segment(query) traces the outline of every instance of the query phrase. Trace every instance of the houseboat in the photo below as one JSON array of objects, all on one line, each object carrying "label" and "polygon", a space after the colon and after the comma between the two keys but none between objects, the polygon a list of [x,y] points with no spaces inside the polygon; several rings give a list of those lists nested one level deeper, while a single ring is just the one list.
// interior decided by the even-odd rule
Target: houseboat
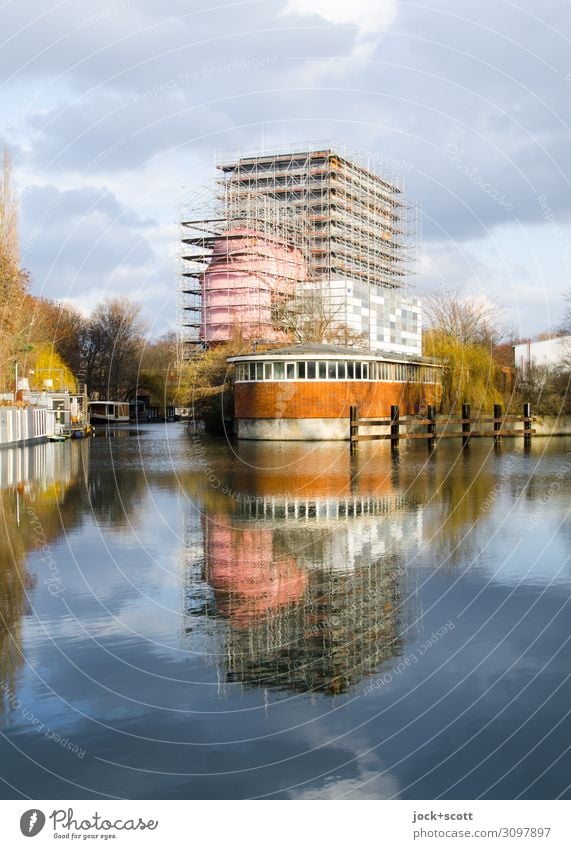
[{"label": "houseboat", "polygon": [[30,389],[28,378],[19,379],[14,396],[10,393],[0,396],[0,447],[10,447],[31,445],[52,440],[60,441],[70,437],[75,438],[91,435],[92,430],[87,420],[87,398],[85,387],[81,385],[72,392],[66,390],[54,391],[52,380],[45,380],[43,389]]},{"label": "houseboat", "polygon": [[392,405],[399,405],[401,415],[415,415],[426,405],[438,405],[441,398],[441,365],[427,358],[383,351],[360,350],[332,345],[311,343],[264,351],[228,358],[228,363],[235,366],[234,430],[239,439],[272,440],[349,440],[350,406],[358,406],[360,419],[388,417]]},{"label": "houseboat", "polygon": [[129,403],[116,401],[105,400],[89,401],[89,417],[91,423],[104,423],[111,424],[128,423],[130,418],[129,411]]}]

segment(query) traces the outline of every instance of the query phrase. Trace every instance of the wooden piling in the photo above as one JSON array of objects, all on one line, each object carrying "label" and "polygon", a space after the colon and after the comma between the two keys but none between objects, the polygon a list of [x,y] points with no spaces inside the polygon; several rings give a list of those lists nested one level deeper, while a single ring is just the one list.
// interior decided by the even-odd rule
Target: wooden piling
[{"label": "wooden piling", "polygon": [[523,415],[524,419],[523,424],[524,446],[529,447],[531,444],[532,434],[531,403],[523,403]]},{"label": "wooden piling", "polygon": [[358,409],[356,405],[350,405],[350,447],[352,452],[356,450],[358,446]]},{"label": "wooden piling", "polygon": [[470,423],[471,417],[471,407],[469,403],[462,403],[462,444],[463,448],[467,447],[470,443],[470,429],[471,425]]},{"label": "wooden piling", "polygon": [[493,429],[495,434],[494,439],[496,443],[501,441],[502,437],[500,432],[502,427],[502,405],[498,404],[494,404],[494,409],[493,418],[494,416]]},{"label": "wooden piling", "polygon": [[436,416],[436,407],[433,405],[427,405],[427,419],[429,420],[429,424],[427,426],[427,432],[429,435],[427,442],[428,449],[431,450],[434,448],[434,438],[436,430],[435,420]]},{"label": "wooden piling", "polygon": [[[426,418],[409,415],[401,417],[399,405],[390,406],[390,418],[385,418],[360,420],[357,406],[350,405],[350,447],[352,452],[357,448],[360,441],[383,440],[390,440],[393,453],[398,454],[400,439],[405,439],[408,445],[411,440],[426,439],[430,450],[434,445],[436,436],[438,419],[434,405],[426,405]],[[535,431],[532,427],[531,407],[529,403],[524,404],[523,411],[525,415],[504,415],[502,406],[498,404],[494,405],[493,416],[479,414],[476,418],[472,418],[470,404],[463,403],[461,416],[442,415],[442,423],[447,426],[438,432],[438,438],[461,438],[463,447],[468,446],[472,438],[492,437],[496,446],[500,445],[503,437],[524,436],[524,446],[529,446]],[[361,425],[370,429],[389,427],[389,432],[359,434]],[[513,428],[514,423],[523,423],[523,430]],[[450,428],[460,426],[460,430]],[[426,425],[426,431],[422,429]]]},{"label": "wooden piling", "polygon": [[390,429],[391,437],[391,450],[394,452],[398,452],[399,448],[399,417],[400,411],[398,405],[391,405],[391,411],[390,415],[391,423]]}]

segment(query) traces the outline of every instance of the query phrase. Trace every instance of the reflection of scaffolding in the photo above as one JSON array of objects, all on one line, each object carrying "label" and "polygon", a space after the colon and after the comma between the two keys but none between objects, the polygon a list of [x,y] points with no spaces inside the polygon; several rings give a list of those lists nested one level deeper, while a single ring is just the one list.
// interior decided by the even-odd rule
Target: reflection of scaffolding
[{"label": "reflection of scaffolding", "polygon": [[417,596],[401,554],[403,536],[420,546],[422,539],[422,512],[404,494],[363,496],[355,495],[321,498],[268,495],[234,501],[231,514],[204,516],[187,538],[189,545],[185,607],[186,631],[193,636],[193,650],[206,651],[206,636],[216,634],[220,640],[221,680],[241,682],[249,686],[341,693],[402,651],[402,634],[406,623],[418,621]]},{"label": "reflection of scaffolding", "polygon": [[399,572],[392,564],[371,562],[350,573],[333,570],[310,572],[306,591],[299,603],[282,607],[270,616],[253,618],[247,629],[230,626],[227,650],[228,678],[248,685],[302,691],[319,691],[335,694],[343,692],[363,677],[374,673],[381,663],[400,654],[402,650]]},{"label": "reflection of scaffolding", "polygon": [[[279,332],[283,330],[285,313],[295,308],[295,300],[302,291],[315,288],[332,301],[340,300],[340,280],[359,286],[360,298],[370,288],[395,290],[403,286],[408,245],[406,236],[412,231],[400,188],[330,148],[274,155],[263,154],[218,161],[218,189],[206,205],[198,203],[183,224],[181,322],[186,342],[200,343],[231,336],[233,330],[248,329],[244,335],[256,338],[257,328],[280,341]],[[209,313],[212,271],[217,271],[217,309]],[[220,293],[226,280],[225,315]],[[249,264],[249,278],[244,272]]]}]

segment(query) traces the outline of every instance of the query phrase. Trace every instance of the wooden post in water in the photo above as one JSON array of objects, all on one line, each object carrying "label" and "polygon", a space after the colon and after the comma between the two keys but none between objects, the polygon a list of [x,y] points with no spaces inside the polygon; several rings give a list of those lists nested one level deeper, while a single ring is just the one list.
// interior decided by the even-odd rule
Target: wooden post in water
[{"label": "wooden post in water", "polygon": [[358,409],[356,405],[350,405],[350,446],[351,452],[357,449],[358,445]]},{"label": "wooden post in water", "polygon": [[501,435],[499,435],[502,425],[501,421],[494,421],[502,418],[502,405],[498,404],[494,404],[494,416],[493,431],[499,433],[494,438],[496,443],[501,441]]},{"label": "wooden post in water", "polygon": [[399,448],[399,405],[391,405],[391,426],[390,430],[391,434],[391,450],[394,452],[398,452]]},{"label": "wooden post in water", "polygon": [[463,403],[462,406],[462,446],[467,447],[470,443],[470,439],[469,435],[471,426],[470,421],[464,421],[470,419],[471,415],[471,407],[469,403]]},{"label": "wooden post in water", "polygon": [[530,447],[531,443],[532,433],[531,408],[531,403],[523,403],[524,429],[524,447]]},{"label": "wooden post in water", "polygon": [[427,432],[432,436],[427,439],[427,445],[429,450],[432,450],[434,447],[434,438],[436,426],[435,423],[436,413],[435,411],[436,409],[434,405],[427,405],[427,418],[430,422],[427,427]]}]

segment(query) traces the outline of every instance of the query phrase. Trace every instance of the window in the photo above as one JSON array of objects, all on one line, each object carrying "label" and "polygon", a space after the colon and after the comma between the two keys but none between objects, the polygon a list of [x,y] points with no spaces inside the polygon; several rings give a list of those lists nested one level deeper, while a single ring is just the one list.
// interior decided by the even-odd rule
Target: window
[{"label": "window", "polygon": [[337,366],[338,374],[338,378],[343,381],[346,377],[346,363],[344,362],[338,362]]},{"label": "window", "polygon": [[274,362],[273,367],[274,365],[274,380],[283,380],[285,371],[283,362]]},{"label": "window", "polygon": [[360,380],[362,375],[362,364],[360,363],[355,363],[355,378],[356,380]]},{"label": "window", "polygon": [[347,375],[348,379],[354,379],[354,365],[356,365],[352,362],[347,362]]},{"label": "window", "polygon": [[367,363],[363,363],[362,365],[363,379],[368,381],[369,377],[369,364]]},{"label": "window", "polygon": [[249,363],[249,380],[255,380],[255,363]]},{"label": "window", "polygon": [[326,372],[326,363],[324,362],[320,362],[318,363],[319,371],[319,379],[321,380],[325,380],[327,375]]},{"label": "window", "polygon": [[298,378],[303,379],[305,379],[306,375],[306,363],[304,362],[298,362],[297,364],[297,368]]},{"label": "window", "polygon": [[327,375],[328,379],[336,380],[337,376],[337,364],[334,360],[327,363]]},{"label": "window", "polygon": [[314,362],[308,362],[307,365],[307,378],[310,379],[315,379],[316,377],[316,363]]},{"label": "window", "polygon": [[295,379],[295,363],[291,362],[293,363],[287,363],[286,366],[286,377],[289,381]]},{"label": "window", "polygon": [[271,380],[272,378],[272,363],[264,363],[264,379],[267,380]]},{"label": "window", "polygon": [[372,380],[376,380],[377,378],[377,364],[376,362],[373,362],[369,363],[369,379]]},{"label": "window", "polygon": [[263,363],[259,362],[260,363],[256,363],[256,380],[262,380],[263,378]]}]

